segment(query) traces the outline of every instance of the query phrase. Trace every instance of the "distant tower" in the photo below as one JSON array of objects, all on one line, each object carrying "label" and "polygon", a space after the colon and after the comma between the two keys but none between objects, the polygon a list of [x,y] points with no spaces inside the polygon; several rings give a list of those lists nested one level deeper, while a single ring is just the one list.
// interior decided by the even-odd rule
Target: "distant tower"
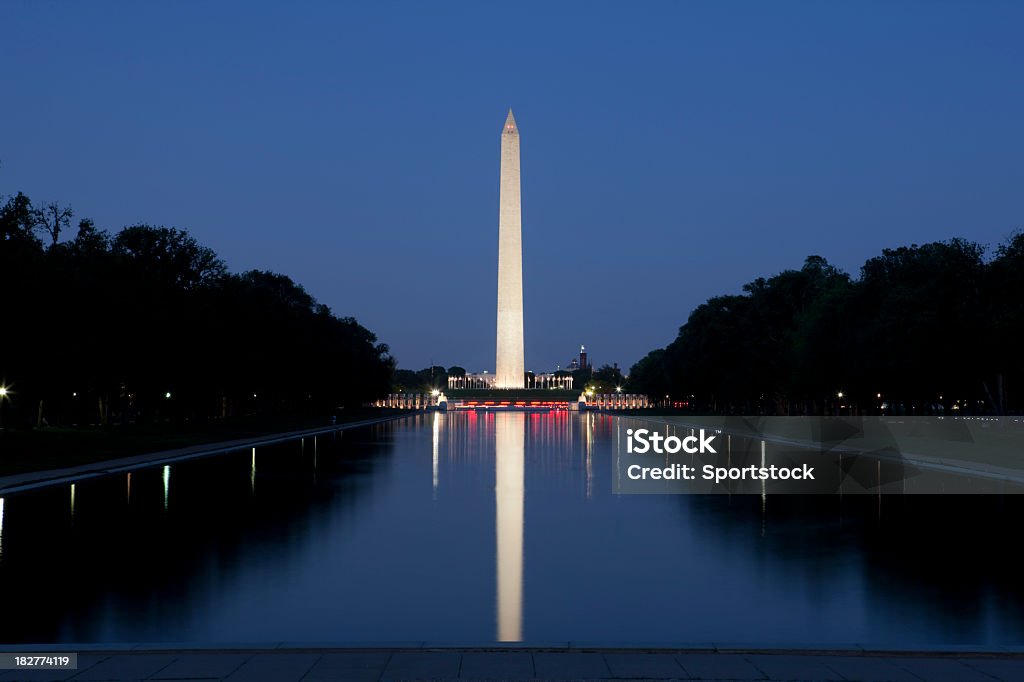
[{"label": "distant tower", "polygon": [[580,368],[583,369],[587,368],[588,366],[587,354],[583,345],[581,345],[579,359]]},{"label": "distant tower", "polygon": [[524,350],[520,174],[520,141],[516,123],[510,108],[501,137],[498,272],[496,365],[496,388],[524,388]]}]

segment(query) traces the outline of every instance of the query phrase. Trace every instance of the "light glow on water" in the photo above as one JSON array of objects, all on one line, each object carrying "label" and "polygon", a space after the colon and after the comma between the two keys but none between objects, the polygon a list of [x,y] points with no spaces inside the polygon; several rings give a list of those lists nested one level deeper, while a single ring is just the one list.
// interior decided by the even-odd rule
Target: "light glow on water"
[{"label": "light glow on water", "polygon": [[497,568],[497,641],[514,642],[522,641],[523,557],[524,484],[525,460],[524,456],[525,414],[520,412],[510,412],[495,415],[496,521]]},{"label": "light glow on water", "polygon": [[440,412],[433,413],[432,436],[432,483],[435,499],[437,492],[439,481],[439,451],[440,429],[440,422],[441,416]]},{"label": "light glow on water", "polygon": [[163,468],[162,478],[163,484],[163,505],[165,512],[168,508],[169,486],[171,471],[170,465],[165,465]]}]

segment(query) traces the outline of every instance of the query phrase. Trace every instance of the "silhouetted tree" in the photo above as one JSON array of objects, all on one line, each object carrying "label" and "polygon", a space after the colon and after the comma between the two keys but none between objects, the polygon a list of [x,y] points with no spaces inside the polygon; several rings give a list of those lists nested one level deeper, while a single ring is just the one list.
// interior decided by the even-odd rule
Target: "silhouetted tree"
[{"label": "silhouetted tree", "polygon": [[287,276],[260,270],[231,275],[216,254],[180,229],[138,225],[126,228],[111,238],[88,218],[80,221],[76,238],[45,249],[33,233],[38,217],[26,195],[11,197],[0,210],[0,267],[18,295],[7,288],[0,346],[0,376],[14,392],[7,418],[20,424],[121,422],[156,420],[201,420],[237,414],[272,413],[322,413],[374,399],[386,393],[395,367],[387,346],[352,318],[338,317]]},{"label": "silhouetted tree", "polygon": [[1015,397],[1018,406],[1021,401],[1021,387],[1024,380],[1024,355],[1020,352],[1021,341],[1024,337],[1024,308],[1021,304],[1021,294],[1024,290],[1024,232],[1018,231],[1008,241],[997,248],[995,258],[987,269],[983,291],[986,302],[982,327],[974,331],[979,335],[979,359],[981,363],[984,393],[1000,415],[1008,411],[1007,397]]},{"label": "silhouetted tree", "polygon": [[190,289],[213,281],[227,273],[225,265],[212,250],[197,243],[187,232],[172,228],[137,225],[123,229],[114,239],[112,245],[113,253],[132,265],[135,271],[163,284],[184,289]]},{"label": "silhouetted tree", "polygon": [[447,370],[441,366],[432,366],[424,369],[417,372],[421,388],[426,391],[438,390],[442,390],[447,387]]},{"label": "silhouetted tree", "polygon": [[62,206],[56,202],[47,202],[33,210],[36,228],[40,229],[50,238],[52,247],[57,245],[62,231],[70,226],[70,221],[73,216],[73,209],[69,206]]},{"label": "silhouetted tree", "polygon": [[36,214],[29,198],[20,192],[15,196],[10,198],[0,210],[0,243],[11,244],[39,244],[34,232],[36,223]]},{"label": "silhouetted tree", "polygon": [[392,379],[392,388],[394,392],[402,393],[409,392],[415,392],[421,390],[421,380],[417,372],[405,369],[396,369]]},{"label": "silhouetted tree", "polygon": [[625,383],[625,379],[618,367],[605,364],[593,372],[590,382],[599,393],[613,393]]},{"label": "silhouetted tree", "polygon": [[882,255],[868,260],[855,281],[817,256],[809,257],[801,268],[745,284],[742,295],[716,296],[696,308],[669,347],[649,354],[631,369],[630,386],[653,395],[693,396],[698,409],[719,412],[802,414],[825,413],[840,409],[870,412],[886,404],[889,410],[909,413],[975,411],[982,405],[990,412],[1005,413],[1015,396],[1005,386],[1016,386],[1024,377],[1017,347],[1024,329],[1024,303],[1018,295],[1024,285],[1024,240],[1019,234],[996,250],[996,258],[986,264],[983,246],[961,239],[883,250]]},{"label": "silhouetted tree", "polygon": [[630,368],[628,383],[630,392],[645,394],[657,399],[669,393],[671,389],[669,378],[669,372],[666,362],[666,349],[657,349],[650,352]]}]

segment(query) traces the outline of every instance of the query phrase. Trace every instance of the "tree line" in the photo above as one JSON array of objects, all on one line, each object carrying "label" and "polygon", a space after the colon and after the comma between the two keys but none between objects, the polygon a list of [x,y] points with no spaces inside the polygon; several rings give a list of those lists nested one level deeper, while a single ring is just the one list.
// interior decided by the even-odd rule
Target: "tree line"
[{"label": "tree line", "polygon": [[183,230],[135,224],[112,235],[82,218],[73,237],[66,239],[74,212],[56,203],[36,205],[20,192],[0,206],[0,285],[4,294],[0,320],[0,385],[8,390],[0,405],[5,427],[54,424],[99,424],[164,420],[201,420],[251,414],[322,414],[386,395],[394,365],[387,347],[352,317],[338,317],[286,275],[258,270],[231,274],[222,259]]},{"label": "tree line", "polygon": [[1005,414],[1022,411],[1024,403],[1024,235],[1019,232],[988,255],[983,245],[962,239],[889,249],[866,262],[855,279],[818,256],[808,257],[800,270],[789,270],[745,284],[740,295],[715,296],[696,308],[668,347],[654,350],[630,369],[630,386],[670,404],[701,412],[747,414]]}]

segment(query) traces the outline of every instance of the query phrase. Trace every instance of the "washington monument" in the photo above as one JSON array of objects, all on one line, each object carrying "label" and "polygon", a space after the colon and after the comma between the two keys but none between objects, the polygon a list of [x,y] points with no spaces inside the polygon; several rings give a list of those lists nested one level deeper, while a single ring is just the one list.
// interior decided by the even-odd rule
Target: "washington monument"
[{"label": "washington monument", "polygon": [[524,354],[522,258],[520,179],[520,141],[516,123],[510,108],[501,137],[498,273],[496,364],[495,387],[500,388],[524,388],[525,377]]}]

